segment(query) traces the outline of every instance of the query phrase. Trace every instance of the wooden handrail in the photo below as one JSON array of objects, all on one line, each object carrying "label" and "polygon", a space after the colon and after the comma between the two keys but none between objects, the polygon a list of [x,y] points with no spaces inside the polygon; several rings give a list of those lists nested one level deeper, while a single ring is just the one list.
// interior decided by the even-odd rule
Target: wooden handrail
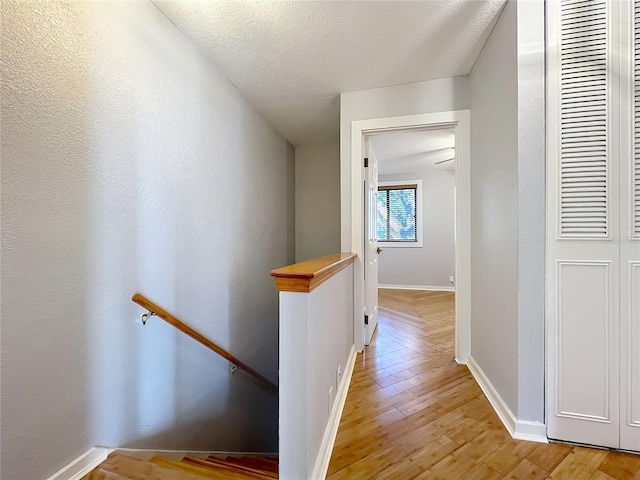
[{"label": "wooden handrail", "polygon": [[299,292],[308,293],[353,263],[356,256],[354,253],[337,253],[279,268],[271,271],[271,275],[274,277],[278,291]]},{"label": "wooden handrail", "polygon": [[240,360],[198,332],[187,325],[179,319],[168,312],[141,294],[137,293],[132,297],[132,301],[146,309],[187,335],[227,360],[238,368],[245,371],[268,386],[270,390],[276,393],[278,392],[278,386]]}]

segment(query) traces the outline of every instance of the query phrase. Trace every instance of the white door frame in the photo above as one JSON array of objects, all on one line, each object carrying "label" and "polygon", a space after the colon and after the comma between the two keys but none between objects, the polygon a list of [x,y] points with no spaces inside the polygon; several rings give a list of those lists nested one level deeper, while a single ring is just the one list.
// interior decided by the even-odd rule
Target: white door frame
[{"label": "white door frame", "polygon": [[471,211],[470,189],[471,180],[470,167],[470,110],[464,110],[352,121],[351,126],[351,252],[357,253],[359,261],[355,262],[354,279],[354,342],[356,350],[363,350],[364,325],[363,321],[364,303],[364,249],[363,158],[363,136],[397,130],[443,128],[455,127],[456,155],[455,175],[456,179],[455,270],[456,285],[455,358],[458,363],[466,364],[470,355],[471,277]]}]

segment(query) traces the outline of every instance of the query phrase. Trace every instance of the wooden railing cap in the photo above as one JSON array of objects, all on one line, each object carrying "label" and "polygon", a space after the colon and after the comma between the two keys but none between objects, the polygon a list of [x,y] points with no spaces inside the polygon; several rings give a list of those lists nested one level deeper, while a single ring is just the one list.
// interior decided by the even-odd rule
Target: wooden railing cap
[{"label": "wooden railing cap", "polygon": [[278,291],[300,292],[307,293],[311,291],[340,271],[352,264],[356,256],[356,253],[337,253],[298,263],[272,270],[271,274],[275,279],[276,284]]}]

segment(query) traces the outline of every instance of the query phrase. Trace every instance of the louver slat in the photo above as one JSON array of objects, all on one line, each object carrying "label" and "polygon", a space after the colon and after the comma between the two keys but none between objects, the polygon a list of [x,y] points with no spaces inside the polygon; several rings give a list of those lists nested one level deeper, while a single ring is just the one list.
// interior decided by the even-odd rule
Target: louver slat
[{"label": "louver slat", "polygon": [[[609,80],[607,74],[608,49],[607,26],[607,0],[563,0],[561,7],[561,83],[560,87],[561,115],[559,228],[561,237],[605,237],[609,234],[608,183],[608,88]],[[637,102],[640,93],[636,91]]]},{"label": "louver slat", "polygon": [[633,198],[631,207],[632,215],[632,234],[633,238],[640,239],[640,2],[636,1],[634,8],[634,139],[633,172]]}]

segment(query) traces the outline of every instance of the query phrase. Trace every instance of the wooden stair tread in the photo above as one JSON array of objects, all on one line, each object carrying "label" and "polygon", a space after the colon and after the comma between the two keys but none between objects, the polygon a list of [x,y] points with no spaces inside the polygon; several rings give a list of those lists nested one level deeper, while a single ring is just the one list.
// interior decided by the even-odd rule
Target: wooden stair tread
[{"label": "wooden stair tread", "polygon": [[[241,457],[226,457],[225,461],[240,465],[245,465],[261,471],[276,474],[273,478],[277,478],[278,468],[278,461],[276,460],[264,457],[252,457],[245,456]],[[215,459],[219,457],[209,456],[208,459]]]},{"label": "wooden stair tread", "polygon": [[81,478],[81,480],[128,480],[127,478],[119,475],[112,472],[106,471],[99,468],[96,468],[86,475]]},{"label": "wooden stair tread", "polygon": [[213,457],[205,459],[202,459],[190,457],[184,457],[181,462],[193,464],[214,469],[221,468],[247,475],[243,478],[249,478],[265,480],[271,480],[278,477],[272,477],[273,473],[257,470],[255,468],[247,467],[228,462],[224,459]]},{"label": "wooden stair tread", "polygon": [[204,476],[168,468],[114,452],[90,474],[89,480],[114,480],[118,479],[137,480],[203,480]]},{"label": "wooden stair tread", "polygon": [[231,469],[225,468],[212,468],[209,466],[186,462],[168,459],[160,456],[155,456],[148,461],[150,462],[178,472],[188,472],[199,476],[199,478],[205,478],[215,480],[222,480],[226,479],[231,480],[240,480],[255,479],[255,477],[247,475],[241,472],[237,472]]},{"label": "wooden stair tread", "polygon": [[179,461],[159,456],[155,456],[148,461],[137,459],[114,451],[101,464],[80,480],[228,480],[272,480],[278,478],[278,460],[265,457],[229,457],[225,459],[212,456],[207,459],[186,457]]},{"label": "wooden stair tread", "polygon": [[278,458],[263,456],[259,456],[261,457],[248,457],[246,458],[251,458],[258,459],[267,463],[277,466],[279,465],[279,460]]}]

